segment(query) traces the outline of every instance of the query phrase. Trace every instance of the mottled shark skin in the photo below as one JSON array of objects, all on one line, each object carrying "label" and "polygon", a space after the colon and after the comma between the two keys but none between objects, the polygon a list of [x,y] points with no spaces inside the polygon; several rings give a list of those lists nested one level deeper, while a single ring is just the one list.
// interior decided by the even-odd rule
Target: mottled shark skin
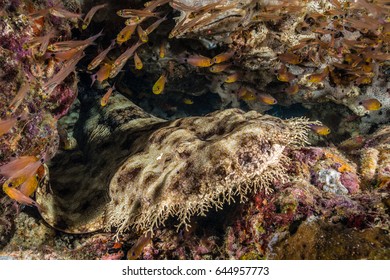
[{"label": "mottled shark skin", "polygon": [[110,97],[110,103],[103,108],[95,101],[94,103],[84,102],[80,116],[75,128],[76,137],[78,141],[79,149],[72,151],[61,151],[50,163],[50,181],[37,191],[36,198],[38,202],[43,208],[41,212],[43,218],[52,226],[63,231],[73,233],[84,233],[99,230],[104,226],[104,212],[109,201],[108,188],[111,177],[128,156],[135,153],[145,145],[149,132],[154,130],[166,121],[152,116],[148,114],[120,94]]},{"label": "mottled shark skin", "polygon": [[107,213],[107,228],[116,227],[119,233],[129,228],[133,228],[140,232],[150,231],[162,225],[171,216],[177,217],[179,228],[188,226],[191,217],[195,215],[206,215],[210,208],[222,208],[224,203],[229,203],[237,199],[244,201],[250,193],[261,190],[272,191],[272,182],[282,182],[287,180],[286,166],[290,161],[283,153],[286,147],[302,146],[305,142],[309,122],[303,118],[283,120],[253,111],[247,112],[237,109],[229,109],[215,112],[201,117],[189,117],[176,120],[153,132],[148,139],[148,143],[142,151],[129,157],[112,177],[110,184],[110,200]]},{"label": "mottled shark skin", "polygon": [[224,203],[237,200],[244,201],[250,193],[261,190],[272,191],[272,183],[287,181],[286,166],[290,160],[284,153],[284,149],[305,145],[309,121],[302,118],[284,120],[252,111],[247,112],[237,109],[219,111],[200,117],[189,117],[167,122],[149,115],[117,93],[106,108],[94,106],[81,116],[76,128],[80,150],[59,154],[53,161],[50,167],[50,187],[42,188],[37,195],[37,201],[43,206],[42,215],[47,222],[60,230],[76,233],[88,232],[101,229],[114,230],[119,234],[129,229],[134,229],[141,233],[163,225],[171,215],[177,218],[177,227],[187,227],[191,217],[195,215],[206,215],[210,207],[222,208]]}]

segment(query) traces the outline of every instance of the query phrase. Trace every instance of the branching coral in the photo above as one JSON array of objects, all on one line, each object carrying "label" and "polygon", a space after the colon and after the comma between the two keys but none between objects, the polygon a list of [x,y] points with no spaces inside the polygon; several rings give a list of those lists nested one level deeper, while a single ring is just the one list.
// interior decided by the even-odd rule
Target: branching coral
[{"label": "branching coral", "polygon": [[246,113],[236,109],[231,109],[210,114],[203,117],[194,117],[173,121],[168,125],[152,133],[148,140],[149,144],[144,150],[128,158],[112,178],[110,185],[110,193],[111,201],[108,206],[108,226],[118,227],[118,232],[122,232],[129,227],[133,227],[140,231],[151,231],[162,224],[171,216],[177,216],[179,222],[178,226],[187,226],[192,215],[204,215],[212,207],[221,208],[224,202],[232,202],[237,195],[242,202],[250,192],[261,190],[271,191],[271,184],[276,181],[284,181],[288,178],[284,167],[290,160],[282,153],[286,147],[300,146],[305,143],[309,122],[304,119],[293,119],[285,121],[269,116],[259,114],[253,111]]}]

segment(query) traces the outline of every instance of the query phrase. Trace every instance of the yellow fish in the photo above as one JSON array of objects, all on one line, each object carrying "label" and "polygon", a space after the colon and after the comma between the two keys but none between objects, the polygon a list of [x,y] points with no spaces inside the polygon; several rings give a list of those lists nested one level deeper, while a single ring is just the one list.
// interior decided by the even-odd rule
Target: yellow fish
[{"label": "yellow fish", "polygon": [[144,31],[140,25],[138,25],[137,28],[137,32],[140,39],[143,43],[149,42],[148,41],[148,35],[145,30]]},{"label": "yellow fish", "polygon": [[184,98],[183,101],[184,104],[190,105],[194,104],[194,101],[188,98]]},{"label": "yellow fish", "polygon": [[318,73],[312,74],[308,76],[308,82],[313,83],[317,83],[321,82],[328,76],[329,72],[329,68],[327,66],[322,73]]},{"label": "yellow fish", "polygon": [[202,67],[210,67],[213,63],[211,59],[207,57],[199,55],[195,56],[190,56],[186,58],[183,59],[183,61],[187,63],[193,65],[191,66]]},{"label": "yellow fish", "polygon": [[101,9],[106,7],[108,4],[106,3],[104,4],[98,5],[91,8],[85,17],[84,17],[82,26],[82,30],[85,30],[87,28],[96,12]]},{"label": "yellow fish", "polygon": [[121,44],[129,40],[134,32],[135,32],[137,26],[135,25],[126,25],[118,34],[116,39],[118,44]]},{"label": "yellow fish", "polygon": [[109,78],[110,73],[112,66],[112,65],[106,63],[99,68],[98,72],[92,75],[91,76],[92,81],[91,86],[93,85],[96,80],[100,83],[101,83],[105,80]]},{"label": "yellow fish", "polygon": [[108,90],[102,98],[100,103],[102,107],[106,106],[108,103],[108,101],[109,99],[112,94],[112,93],[115,88],[115,84],[114,86],[109,88]]},{"label": "yellow fish", "polygon": [[299,87],[298,83],[294,83],[291,85],[287,88],[286,88],[285,92],[288,94],[293,95],[297,93],[298,93],[299,89]]},{"label": "yellow fish", "polygon": [[278,55],[279,60],[283,62],[284,63],[292,64],[295,65],[300,63],[301,61],[300,57],[297,55],[293,53],[283,53]]},{"label": "yellow fish", "polygon": [[223,62],[224,62],[230,59],[236,52],[234,51],[230,51],[228,52],[222,53],[217,55],[213,57],[212,62],[217,64]]},{"label": "yellow fish", "polygon": [[318,134],[319,135],[323,136],[327,135],[331,132],[330,128],[324,125],[317,125],[313,124],[311,125],[310,126],[311,130]]},{"label": "yellow fish", "polygon": [[137,70],[141,70],[143,68],[143,64],[140,58],[137,53],[136,51],[134,54],[134,59],[135,67]]},{"label": "yellow fish", "polygon": [[242,99],[242,100],[249,101],[253,101],[257,99],[257,98],[254,92],[245,87],[243,87],[239,89],[238,93],[238,97]]},{"label": "yellow fish", "polygon": [[284,65],[282,65],[280,69],[278,71],[277,79],[282,82],[291,82],[295,77],[294,75],[289,72],[288,71],[286,66]]},{"label": "yellow fish", "polygon": [[236,73],[233,73],[227,76],[224,81],[226,83],[233,83],[237,81],[239,79],[240,75],[238,72],[234,72]]},{"label": "yellow fish", "polygon": [[382,106],[381,102],[374,98],[372,98],[370,99],[364,100],[359,102],[359,105],[363,106],[366,110],[372,111],[379,110]]},{"label": "yellow fish", "polygon": [[166,54],[166,43],[167,42],[163,41],[160,46],[159,49],[159,56],[160,58],[164,58]]},{"label": "yellow fish", "polygon": [[167,78],[166,73],[165,73],[160,76],[160,77],[155,83],[152,89],[153,93],[157,95],[162,93],[165,87],[165,85]]},{"label": "yellow fish", "polygon": [[138,259],[142,252],[145,246],[149,244],[152,241],[151,236],[151,232],[149,232],[145,234],[139,237],[139,238],[133,246],[127,253],[127,259],[129,260],[133,260]]},{"label": "yellow fish", "polygon": [[213,65],[209,68],[210,72],[214,73],[218,73],[223,71],[227,69],[227,68],[231,66],[230,62],[225,64],[219,64]]},{"label": "yellow fish", "polygon": [[270,105],[272,105],[277,104],[277,100],[275,98],[268,94],[262,93],[260,94],[258,94],[258,96],[259,100],[265,104]]}]

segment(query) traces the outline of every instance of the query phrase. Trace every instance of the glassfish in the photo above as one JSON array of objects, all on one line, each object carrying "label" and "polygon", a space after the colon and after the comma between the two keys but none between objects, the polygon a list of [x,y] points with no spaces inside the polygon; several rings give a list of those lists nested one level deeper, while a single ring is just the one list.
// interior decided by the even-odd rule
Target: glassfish
[{"label": "glassfish", "polygon": [[381,102],[374,98],[369,99],[363,100],[359,102],[359,105],[363,106],[366,110],[372,111],[379,110],[382,106]]},{"label": "glassfish", "polygon": [[120,72],[127,61],[134,53],[137,49],[139,46],[143,44],[143,42],[139,40],[139,41],[132,46],[130,47],[115,60],[112,66],[109,77],[112,78],[113,78]]},{"label": "glassfish", "polygon": [[191,105],[195,103],[194,102],[192,99],[188,98],[184,98],[183,101],[183,103],[187,105]]},{"label": "glassfish", "polygon": [[116,41],[117,39],[118,44],[121,44],[129,40],[136,29],[137,27],[137,25],[127,25],[118,33],[117,37]]},{"label": "glassfish", "polygon": [[129,18],[134,16],[145,17],[158,17],[158,13],[152,12],[145,9],[144,10],[130,9],[123,9],[118,11],[117,10],[117,15],[124,18]]},{"label": "glassfish", "polygon": [[328,76],[329,72],[329,68],[327,66],[323,71],[322,73],[318,73],[312,74],[308,76],[308,82],[313,83],[317,83],[321,82]]},{"label": "glassfish", "polygon": [[99,10],[108,6],[108,5],[106,2],[105,4],[97,5],[91,8],[84,18],[83,21],[82,26],[82,30],[85,30],[89,25],[93,17],[96,13]]},{"label": "glassfish", "polygon": [[141,70],[143,68],[143,64],[140,58],[137,53],[136,51],[134,54],[134,59],[135,67],[137,70]]},{"label": "glassfish", "polygon": [[101,99],[100,103],[102,107],[106,106],[108,103],[108,101],[110,97],[115,89],[115,84],[114,86],[109,88],[108,90]]},{"label": "glassfish", "polygon": [[301,61],[300,57],[297,55],[293,53],[283,53],[278,55],[279,60],[284,63],[287,63],[295,65],[300,63]]},{"label": "glassfish", "polygon": [[212,62],[217,64],[220,63],[224,62],[230,59],[236,52],[234,51],[228,51],[230,52],[225,52],[217,55],[212,58]]},{"label": "glassfish", "polygon": [[257,95],[259,100],[263,103],[268,105],[272,105],[277,104],[277,100],[275,98],[268,94],[264,93],[260,93]]},{"label": "glassfish", "polygon": [[11,119],[0,120],[0,137],[5,134],[9,132],[16,123],[17,122],[17,118],[9,118]]},{"label": "glassfish", "polygon": [[299,87],[298,83],[294,83],[291,85],[287,88],[286,88],[285,92],[288,94],[294,95],[294,94],[298,93],[299,89]]},{"label": "glassfish", "polygon": [[138,25],[137,28],[137,32],[140,40],[144,43],[148,42],[148,35],[145,30],[144,31],[140,25]]},{"label": "glassfish", "polygon": [[22,175],[28,177],[25,171],[24,173],[23,170],[31,170],[26,167],[31,166],[35,166],[34,164],[38,163],[38,165],[36,169],[36,171],[41,164],[42,164],[36,156],[22,156],[13,160],[8,163],[1,166],[0,167],[0,174],[7,178],[16,178],[22,176]]},{"label": "glassfish", "polygon": [[256,94],[252,91],[245,87],[241,87],[238,92],[238,94],[237,94],[240,99],[247,101],[253,101],[257,99]]},{"label": "glassfish", "polygon": [[186,63],[193,65],[191,66],[200,67],[210,67],[213,63],[211,59],[207,57],[200,55],[194,55],[196,56],[191,56],[181,59]]},{"label": "glassfish", "polygon": [[129,260],[133,260],[138,259],[142,252],[144,248],[147,244],[151,242],[151,237],[152,235],[150,231],[149,232],[141,236],[127,253],[127,259]]},{"label": "glassfish", "polygon": [[59,72],[57,73],[45,83],[42,87],[45,92],[46,90],[46,94],[49,95],[53,91],[55,87],[61,83],[67,76],[75,70],[75,67],[78,62],[83,58],[85,54],[81,51],[80,52],[76,54],[68,61],[63,66]]},{"label": "glassfish", "polygon": [[56,5],[49,9],[50,14],[51,14],[54,16],[64,18],[81,18],[83,14],[79,13],[74,13],[67,10],[63,8],[58,5]]},{"label": "glassfish", "polygon": [[328,135],[331,132],[330,128],[324,125],[318,125],[313,124],[309,125],[310,129],[316,133],[322,136]]},{"label": "glassfish", "polygon": [[92,36],[84,40],[76,40],[57,42],[49,45],[47,49],[52,52],[60,52],[81,47],[92,44],[97,38],[103,35],[103,30],[102,30],[97,34]]},{"label": "glassfish", "polygon": [[166,41],[164,41],[160,44],[159,51],[159,56],[160,58],[164,58],[166,54],[166,43],[167,45]]},{"label": "glassfish", "polygon": [[152,33],[163,21],[167,20],[167,17],[166,16],[164,17],[160,19],[159,19],[153,23],[148,27],[146,28],[145,33],[148,35]]},{"label": "glassfish", "polygon": [[11,181],[12,180],[8,180],[4,182],[3,187],[3,191],[12,199],[24,205],[33,206],[37,206],[35,207],[40,208],[39,204],[35,201],[29,197],[25,195],[20,191],[16,189]]},{"label": "glassfish", "polygon": [[104,64],[103,64],[95,74],[91,75],[92,82],[91,84],[91,88],[92,86],[96,80],[101,84],[103,81],[109,78],[110,73],[112,66],[111,64],[106,63]]},{"label": "glassfish", "polygon": [[157,95],[162,93],[165,87],[165,82],[166,84],[167,77],[166,73],[163,73],[155,83],[152,89],[153,93]]},{"label": "glassfish", "polygon": [[231,74],[226,77],[224,81],[226,83],[232,83],[236,82],[239,78],[240,77],[240,73],[239,72],[235,72]]},{"label": "glassfish", "polygon": [[14,113],[18,108],[22,102],[29,91],[30,89],[30,84],[29,82],[25,82],[21,87],[14,98],[12,100],[9,106],[9,111],[12,113]]},{"label": "glassfish", "polygon": [[282,82],[290,82],[296,77],[288,71],[287,67],[286,67],[283,63],[281,67],[278,71],[277,79]]},{"label": "glassfish", "polygon": [[87,68],[88,70],[92,70],[96,68],[103,60],[112,49],[114,48],[115,44],[115,40],[113,40],[110,45],[109,47],[108,47],[103,51],[96,56],[89,64]]},{"label": "glassfish", "polygon": [[214,73],[218,73],[223,71],[227,69],[227,68],[231,66],[231,63],[227,63],[223,64],[216,64],[212,65],[209,69],[210,72]]}]

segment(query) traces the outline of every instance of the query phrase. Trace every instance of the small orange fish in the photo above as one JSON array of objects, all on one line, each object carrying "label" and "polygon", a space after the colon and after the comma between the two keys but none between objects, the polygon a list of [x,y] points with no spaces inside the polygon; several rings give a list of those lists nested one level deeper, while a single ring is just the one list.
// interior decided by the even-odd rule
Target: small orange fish
[{"label": "small orange fish", "polygon": [[55,70],[56,62],[54,58],[50,58],[47,64],[47,66],[45,70],[46,72],[46,78],[51,78],[54,74]]},{"label": "small orange fish", "polygon": [[287,68],[283,63],[281,67],[278,71],[277,79],[282,82],[291,82],[295,77],[294,75],[287,71],[289,70]]},{"label": "small orange fish", "polygon": [[0,120],[0,136],[1,136],[9,132],[16,123],[17,122],[17,118],[9,118],[11,119]]},{"label": "small orange fish", "polygon": [[217,73],[221,72],[225,70],[232,65],[230,64],[232,63],[227,63],[223,64],[218,64],[212,65],[209,69],[209,71],[213,73]]},{"label": "small orange fish", "polygon": [[253,101],[257,99],[256,94],[252,91],[245,87],[241,87],[238,92],[237,94],[240,99],[247,101]]},{"label": "small orange fish", "polygon": [[137,27],[136,25],[126,25],[118,34],[116,39],[118,44],[121,44],[127,41],[131,38],[132,35],[135,31]]},{"label": "small orange fish", "polygon": [[372,78],[368,76],[361,76],[357,78],[354,82],[355,85],[364,85],[371,84],[372,82]]},{"label": "small orange fish", "polygon": [[166,44],[168,44],[164,41],[160,44],[159,51],[159,56],[160,58],[164,58],[166,54]]},{"label": "small orange fish", "polygon": [[112,66],[109,64],[105,63],[100,67],[98,72],[92,75],[91,76],[92,81],[91,86],[92,88],[92,86],[96,80],[101,84],[103,81],[109,78],[110,73]]},{"label": "small orange fish", "polygon": [[130,18],[125,21],[125,25],[129,26],[132,25],[137,25],[141,23],[148,18],[146,17],[144,17],[134,16]]},{"label": "small orange fish", "polygon": [[140,58],[137,53],[136,51],[134,54],[134,59],[135,67],[137,70],[141,70],[143,68],[143,64]]},{"label": "small orange fish", "polygon": [[101,99],[100,103],[102,107],[106,106],[108,103],[108,101],[110,97],[115,89],[115,84],[114,86],[109,88],[108,90]]},{"label": "small orange fish", "polygon": [[149,232],[145,234],[140,237],[139,238],[133,246],[127,253],[127,259],[129,260],[133,260],[138,259],[142,252],[144,248],[147,244],[151,242],[151,233],[149,230]]},{"label": "small orange fish", "polygon": [[85,54],[81,51],[76,54],[68,61],[64,64],[59,72],[58,72],[43,85],[42,88],[46,93],[48,96],[53,91],[55,87],[61,83],[68,75],[74,71],[77,63],[83,58]]},{"label": "small orange fish", "polygon": [[193,65],[191,66],[202,67],[210,67],[213,63],[211,59],[207,57],[199,55],[195,56],[190,56],[183,59],[184,62]]},{"label": "small orange fish", "polygon": [[122,69],[126,63],[128,59],[132,56],[139,46],[143,44],[143,42],[139,40],[139,41],[132,46],[130,47],[115,60],[112,66],[109,77],[112,78],[114,78]]},{"label": "small orange fish", "polygon": [[235,72],[231,74],[226,77],[224,81],[226,83],[232,83],[236,82],[239,78],[240,77],[240,73],[239,72]]},{"label": "small orange fish", "polygon": [[298,93],[299,89],[299,87],[298,83],[294,83],[291,85],[287,88],[286,88],[285,92],[288,94],[293,95],[297,93]]},{"label": "small orange fish", "polygon": [[369,99],[363,100],[359,102],[359,105],[363,106],[366,110],[371,111],[379,110],[382,106],[381,102],[374,98]]},{"label": "small orange fish", "polygon": [[82,29],[83,30],[85,30],[89,25],[93,17],[97,11],[109,5],[106,2],[105,4],[97,5],[91,8],[84,18],[83,20]]},{"label": "small orange fish", "polygon": [[87,68],[88,70],[92,70],[96,68],[103,60],[107,55],[114,47],[115,45],[115,41],[113,40],[110,45],[109,47],[108,47],[103,51],[96,56],[89,64]]},{"label": "small orange fish", "polygon": [[31,196],[34,193],[38,186],[38,180],[36,175],[33,175],[25,180],[20,186],[19,189],[20,192],[27,196]]},{"label": "small orange fish", "polygon": [[268,94],[262,93],[257,95],[259,96],[258,97],[261,102],[268,105],[273,105],[277,104],[277,100],[275,98]]},{"label": "small orange fish", "polygon": [[12,113],[14,113],[18,108],[26,96],[30,89],[30,85],[29,82],[25,82],[21,87],[11,102],[9,106],[9,111]]},{"label": "small orange fish", "polygon": [[11,178],[12,179],[17,178],[23,176],[28,177],[36,173],[36,171],[42,163],[37,157],[33,156],[21,156],[4,165],[0,166],[0,174],[7,178]]},{"label": "small orange fish", "polygon": [[295,65],[300,63],[301,62],[301,58],[297,55],[293,53],[286,53],[282,54],[279,54],[278,57],[281,62]]},{"label": "small orange fish", "polygon": [[148,35],[152,33],[163,21],[167,20],[167,19],[166,15],[164,18],[159,19],[152,24],[148,27],[146,28],[145,33]]},{"label": "small orange fish", "polygon": [[157,95],[162,93],[165,87],[165,85],[167,78],[166,73],[163,73],[160,77],[155,83],[152,89],[153,93]]},{"label": "small orange fish", "polygon": [[127,9],[124,9],[117,11],[117,15],[124,18],[130,18],[135,16],[144,17],[158,17],[158,15],[157,13],[146,10]]},{"label": "small orange fish", "polygon": [[78,13],[74,13],[67,10],[61,7],[57,4],[49,9],[50,14],[51,14],[54,16],[62,18],[80,18],[81,20],[82,14]]},{"label": "small orange fish", "polygon": [[140,40],[144,43],[148,42],[148,33],[147,35],[146,30],[145,32],[139,24],[137,27],[137,32]]},{"label": "small orange fish", "polygon": [[12,199],[22,204],[30,206],[35,206],[38,208],[40,208],[39,204],[29,197],[24,194],[20,191],[15,188],[14,187],[14,183],[10,180],[8,180],[4,182],[3,187],[3,191]]},{"label": "small orange fish", "polygon": [[74,40],[57,42],[49,45],[47,49],[52,52],[61,52],[73,49],[79,49],[85,48],[86,44],[88,46],[92,44],[96,39],[103,35],[103,30],[97,34],[90,37],[84,40]]},{"label": "small orange fish", "polygon": [[188,98],[184,98],[183,101],[183,103],[187,105],[191,105],[195,103],[194,102],[192,99]]},{"label": "small orange fish", "polygon": [[330,128],[324,125],[319,125],[311,124],[310,127],[310,129],[319,135],[323,136],[327,135],[331,132]]},{"label": "small orange fish", "polygon": [[229,52],[225,52],[217,55],[212,58],[212,62],[217,64],[220,63],[224,62],[228,60],[235,54],[237,53],[234,51],[227,51]]},{"label": "small orange fish", "polygon": [[312,74],[308,76],[308,82],[313,83],[317,83],[321,82],[328,76],[329,72],[329,68],[327,67],[326,67],[323,72],[319,73]]}]

